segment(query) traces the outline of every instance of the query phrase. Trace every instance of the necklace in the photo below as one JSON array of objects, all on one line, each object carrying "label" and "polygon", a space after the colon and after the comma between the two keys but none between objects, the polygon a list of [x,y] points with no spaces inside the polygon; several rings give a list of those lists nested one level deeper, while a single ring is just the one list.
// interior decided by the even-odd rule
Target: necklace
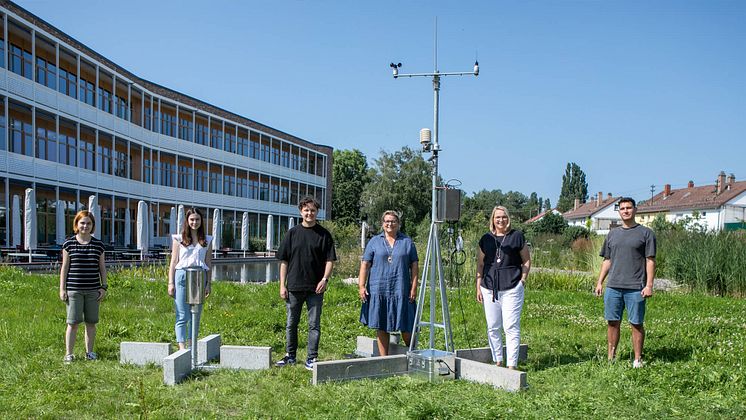
[{"label": "necklace", "polygon": [[504,243],[508,235],[507,233],[503,235],[503,238],[501,242],[497,242],[497,235],[493,234],[493,238],[495,242],[496,248],[496,264],[500,264],[504,255],[501,248],[503,243]]},{"label": "necklace", "polygon": [[384,236],[386,248],[386,250],[388,254],[387,260],[389,264],[392,264],[393,260],[393,251],[395,246],[396,240],[395,238],[393,244],[389,247],[388,239]]}]

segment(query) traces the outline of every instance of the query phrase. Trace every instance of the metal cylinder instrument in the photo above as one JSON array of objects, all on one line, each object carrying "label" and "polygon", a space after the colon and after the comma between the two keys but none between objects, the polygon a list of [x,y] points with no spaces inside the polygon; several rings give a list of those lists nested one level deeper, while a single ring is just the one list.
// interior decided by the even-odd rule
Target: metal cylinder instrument
[{"label": "metal cylinder instrument", "polygon": [[204,303],[205,297],[205,287],[207,279],[206,270],[201,267],[189,267],[185,269],[186,285],[186,303],[190,305],[200,305]]}]

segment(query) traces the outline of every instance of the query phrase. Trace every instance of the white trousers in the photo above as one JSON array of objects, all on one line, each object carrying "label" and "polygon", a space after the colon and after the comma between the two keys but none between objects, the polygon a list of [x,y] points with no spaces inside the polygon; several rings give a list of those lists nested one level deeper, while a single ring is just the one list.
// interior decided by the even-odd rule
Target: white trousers
[{"label": "white trousers", "polygon": [[507,362],[508,367],[517,367],[520,343],[520,319],[524,301],[524,289],[523,282],[519,282],[513,289],[498,292],[497,299],[493,302],[493,294],[491,290],[481,287],[487,326],[488,339],[494,362],[503,362],[503,353],[502,330],[504,329],[506,342]]}]

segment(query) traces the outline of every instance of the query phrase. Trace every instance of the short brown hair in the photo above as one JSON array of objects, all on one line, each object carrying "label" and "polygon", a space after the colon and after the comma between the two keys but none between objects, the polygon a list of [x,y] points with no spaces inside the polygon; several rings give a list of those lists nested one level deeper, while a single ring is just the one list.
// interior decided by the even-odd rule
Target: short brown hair
[{"label": "short brown hair", "polygon": [[91,233],[95,233],[95,218],[91,212],[87,210],[80,210],[76,215],[73,222],[73,231],[76,235],[78,233],[78,229],[77,224],[82,218],[87,217],[91,220],[92,227],[91,229]]},{"label": "short brown hair", "polygon": [[300,200],[298,205],[298,209],[301,210],[306,206],[310,204],[313,204],[316,210],[320,210],[320,204],[318,200],[312,196],[305,196]]}]

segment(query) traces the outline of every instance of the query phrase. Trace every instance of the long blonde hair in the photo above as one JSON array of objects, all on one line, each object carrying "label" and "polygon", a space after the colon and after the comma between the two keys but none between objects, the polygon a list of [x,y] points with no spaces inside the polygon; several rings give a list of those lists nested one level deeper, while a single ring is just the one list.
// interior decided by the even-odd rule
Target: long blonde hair
[{"label": "long blonde hair", "polygon": [[508,218],[508,220],[505,233],[510,232],[511,228],[511,218],[508,210],[506,207],[498,205],[493,208],[490,218],[490,231],[495,234],[496,228],[494,221],[495,215],[498,210],[503,211]]}]

